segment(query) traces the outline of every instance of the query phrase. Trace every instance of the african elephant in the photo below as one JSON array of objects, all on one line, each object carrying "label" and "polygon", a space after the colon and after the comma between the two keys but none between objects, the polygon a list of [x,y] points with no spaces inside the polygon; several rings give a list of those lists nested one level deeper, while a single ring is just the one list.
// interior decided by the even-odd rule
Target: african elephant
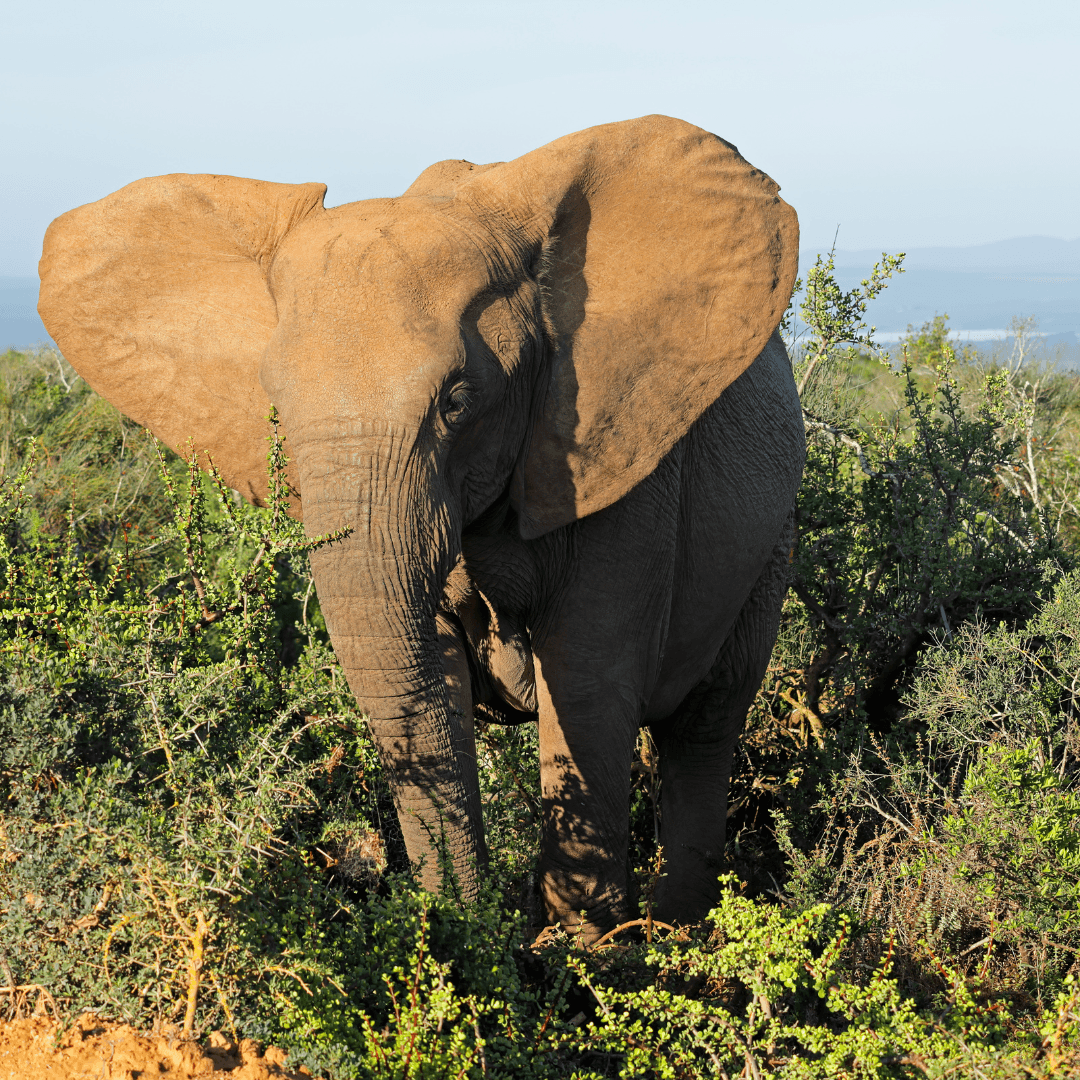
[{"label": "african elephant", "polygon": [[257,502],[265,493],[266,418],[274,402],[286,437],[297,512],[313,537],[349,525],[352,534],[312,556],[313,574],[333,645],[393,780],[405,845],[429,888],[439,886],[434,838],[450,853],[463,896],[475,895],[486,857],[473,732],[474,709],[496,722],[539,721],[543,819],[540,888],[548,915],[592,938],[628,916],[628,796],[637,731],[648,724],[659,750],[665,870],[653,907],[664,921],[697,919],[716,900],[732,752],[777,633],[795,495],[804,463],[803,419],[778,324],[790,298],[797,265],[798,221],[773,182],[722,139],[679,120],[654,115],[576,132],[504,164],[435,163],[403,195],[323,208],[323,184],[288,185],[208,174],[146,178],[55,220],[44,239],[39,313],[65,356],[97,391],[174,448],[207,451],[229,484]]}]

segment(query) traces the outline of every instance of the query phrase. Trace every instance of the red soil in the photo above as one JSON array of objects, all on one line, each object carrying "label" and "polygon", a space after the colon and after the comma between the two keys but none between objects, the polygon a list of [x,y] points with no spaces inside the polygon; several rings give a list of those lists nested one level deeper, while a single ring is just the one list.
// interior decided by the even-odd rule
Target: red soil
[{"label": "red soil", "polygon": [[254,1042],[244,1039],[238,1046],[224,1034],[215,1031],[203,1044],[178,1038],[177,1034],[144,1034],[124,1024],[114,1024],[86,1014],[57,1039],[58,1025],[42,1015],[0,1023],[0,1080],[168,1080],[178,1080],[227,1074],[229,1080],[307,1080],[311,1075],[306,1069],[290,1070],[285,1068],[286,1052],[273,1047],[263,1050]]}]

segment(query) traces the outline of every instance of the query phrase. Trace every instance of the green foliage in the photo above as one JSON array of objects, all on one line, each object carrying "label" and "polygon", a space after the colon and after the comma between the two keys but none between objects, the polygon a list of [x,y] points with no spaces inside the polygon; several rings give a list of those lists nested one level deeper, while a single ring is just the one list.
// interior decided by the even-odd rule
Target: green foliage
[{"label": "green foliage", "polygon": [[[650,921],[663,793],[652,747],[641,739],[630,805],[643,919],[591,950],[539,925],[534,879],[541,816],[535,727],[478,726],[482,797],[495,868],[483,897],[468,909],[418,889],[405,873],[388,785],[325,637],[306,562],[312,543],[286,514],[282,446],[270,446],[271,506],[255,511],[154,445],[90,392],[53,353],[8,354],[0,368],[4,485],[0,492],[0,977],[9,1012],[39,997],[69,1017],[85,1007],[139,1024],[179,1022],[196,1034],[217,1026],[289,1046],[294,1060],[331,1077],[1049,1076],[1074,1066],[1080,1022],[1073,974],[1080,878],[1074,688],[1080,681],[1080,581],[1070,576],[1069,537],[1046,498],[1046,433],[1069,417],[1070,395],[950,356],[944,318],[909,335],[908,362],[897,367],[875,349],[866,306],[900,265],[890,259],[847,294],[819,259],[802,313],[812,332],[800,360],[810,451],[781,638],[745,735],[733,795],[732,856],[749,889],[727,879],[722,901],[700,926],[668,930]],[[1034,470],[1010,485],[1026,455]]]},{"label": "green foliage", "polygon": [[[219,490],[220,527],[209,529],[205,492],[195,470],[179,495],[165,472],[176,518],[172,539],[188,567],[186,575],[165,572],[147,589],[128,570],[128,553],[97,575],[72,530],[60,538],[24,527],[30,465],[6,497],[0,529],[0,663],[3,669],[0,788],[5,805],[0,860],[0,934],[7,973],[18,984],[45,986],[67,1010],[95,1007],[126,1018],[185,1018],[202,982],[204,1006],[230,1017],[261,1008],[254,995],[275,983],[325,977],[327,949],[341,951],[332,925],[343,882],[315,867],[375,827],[380,817],[377,782],[357,785],[356,776],[377,778],[372,752],[332,657],[312,632],[294,666],[280,662],[281,594],[305,587],[306,554],[314,545],[284,513],[281,448],[270,449],[275,488],[269,513],[235,506],[227,491]],[[234,549],[228,573],[215,578],[206,571],[210,542]],[[320,949],[298,947],[324,919]],[[265,878],[269,860],[281,875],[272,889]]]},{"label": "green foliage", "polygon": [[[129,559],[126,571],[150,582],[166,552],[157,539],[172,520],[170,506],[152,441],[140,428],[93,392],[54,348],[39,348],[23,354],[12,350],[0,355],[0,478],[16,476],[26,461],[32,441],[37,447],[37,466],[27,478],[28,514],[21,526],[33,533],[70,534],[82,551],[90,573],[97,574],[118,550],[136,545],[139,559]],[[169,454],[169,473],[175,478],[183,473],[183,462]]]},{"label": "green foliage", "polygon": [[895,949],[900,980],[926,998],[941,990],[943,961],[981,995],[996,995],[1011,1002],[1017,1018],[1036,1013],[1070,985],[1080,945],[1080,852],[1077,837],[1080,803],[1076,690],[1080,676],[1080,577],[1072,573],[1057,583],[1051,600],[1022,628],[973,623],[960,629],[951,641],[927,651],[906,702],[919,728],[877,739],[849,760],[828,799],[829,822],[817,844],[806,854],[788,842],[791,873],[785,888],[792,902],[830,901],[853,913],[863,933],[854,953],[870,956],[887,940]]},{"label": "green foliage", "polygon": [[[509,880],[526,881],[539,858],[541,815],[540,799],[539,744],[537,728],[533,725],[498,726],[478,720],[476,724],[478,757],[485,830],[492,856],[500,873]],[[531,894],[521,896],[520,904],[532,902]]]},{"label": "green foliage", "polygon": [[[793,555],[778,644],[740,745],[731,798],[733,851],[740,870],[765,888],[784,873],[771,813],[781,811],[797,824],[792,838],[797,848],[807,849],[821,838],[831,800],[851,757],[864,752],[867,726],[881,735],[919,725],[905,698],[921,655],[974,618],[1002,620],[1015,627],[1031,616],[1052,585],[1046,567],[1069,568],[1072,555],[1039,507],[1001,482],[1025,446],[1016,433],[1007,380],[1000,369],[974,370],[956,361],[945,340],[943,322],[911,332],[908,343],[929,364],[916,367],[909,350],[900,364],[839,348],[818,365],[821,377],[815,401],[831,403],[833,421],[805,413],[808,445],[807,469],[797,503],[798,541]],[[853,369],[868,363],[899,391],[891,415],[874,408],[858,411],[860,388],[849,379]],[[840,338],[834,310],[828,333]],[[823,379],[832,371],[832,391]],[[820,318],[805,308],[805,319]]]},{"label": "green foliage", "polygon": [[[853,913],[858,930],[849,943],[852,960],[870,966],[885,948],[892,948],[901,985],[927,1006],[947,987],[942,962],[984,995],[1004,994],[1019,1015],[1042,1008],[1078,955],[1074,837],[1078,803],[1072,777],[1073,709],[1056,698],[1042,668],[1019,660],[1021,644],[1050,633],[1044,620],[1066,602],[1073,562],[1063,498],[1046,496],[1053,459],[1039,432],[1075,425],[1073,378],[1043,371],[1038,388],[1017,378],[1024,365],[987,364],[972,352],[953,355],[945,316],[909,332],[899,363],[861,340],[859,352],[836,344],[855,339],[858,327],[836,329],[844,310],[836,304],[823,315],[803,307],[807,323],[825,322],[817,338],[834,344],[821,354],[810,399],[821,411],[805,410],[809,461],[798,507],[800,531],[777,649],[743,737],[732,799],[735,866],[758,887],[772,887],[797,907],[825,900]],[[1075,676],[1060,632],[1041,663],[1064,685]]]},{"label": "green foliage", "polygon": [[[894,717],[873,714],[890,708],[892,693],[915,652],[928,642],[931,631],[951,632],[951,627],[976,615],[1013,620],[1029,615],[1041,583],[1041,564],[1060,555],[1055,537],[1044,530],[1036,511],[1001,488],[997,472],[1011,461],[1018,447],[1015,439],[998,437],[1004,422],[1001,377],[992,371],[979,389],[977,404],[969,409],[946,354],[926,392],[918,387],[910,361],[905,361],[897,375],[904,381],[905,417],[875,424],[862,433],[863,445],[857,450],[825,427],[810,440],[808,474],[799,501],[800,542],[793,569],[793,590],[822,631],[824,649],[818,657],[818,681],[828,671],[871,712],[870,721],[880,727]],[[816,708],[822,696],[811,686],[809,705]]]},{"label": "green foliage", "polygon": [[[811,811],[834,787],[848,757],[864,746],[866,725],[884,734],[909,715],[903,697],[921,653],[971,619],[990,618],[1015,626],[1032,615],[1049,588],[1045,565],[1068,569],[1072,556],[1042,507],[1004,481],[1026,452],[1008,374],[999,368],[975,369],[971,357],[958,362],[948,344],[945,318],[909,333],[899,365],[878,351],[861,315],[881,273],[847,294],[833,286],[803,304],[802,315],[813,336],[796,371],[815,376],[808,395],[821,411],[804,410],[808,445],[806,470],[797,505],[798,536],[778,644],[763,688],[752,709],[733,791],[736,835],[756,859],[775,859],[769,812],[780,808],[799,824],[797,842],[810,844],[823,819]],[[860,408],[867,382],[862,376],[869,364],[895,389],[895,409],[880,412],[883,396],[875,390],[872,407]],[[841,345],[853,340],[866,352]]]},{"label": "green foliage", "polygon": [[[600,1014],[587,1030],[594,1043],[624,1056],[620,1076],[681,1077],[685,1075],[873,1078],[903,1075],[920,1060],[957,1068],[965,1061],[983,1059],[1005,1041],[1000,1012],[975,1001],[960,978],[950,975],[950,995],[937,1013],[920,1012],[890,975],[890,956],[886,954],[867,977],[854,979],[842,968],[852,924],[821,903],[798,913],[753,902],[734,891],[734,876],[727,876],[728,889],[708,918],[709,935],[698,943],[671,938],[645,949],[640,959],[656,973],[653,987],[627,991],[604,988],[583,959],[571,958],[571,966],[596,995]],[[686,993],[694,985],[705,987],[705,993]]]},{"label": "green foliage", "polygon": [[[799,348],[793,350],[797,356],[796,377],[800,398],[815,412],[828,405],[835,383],[835,370],[838,360],[847,359],[851,349],[875,352],[874,327],[868,326],[864,318],[870,304],[885,288],[893,275],[903,273],[903,253],[893,256],[883,253],[882,260],[873,267],[870,277],[846,292],[835,282],[834,250],[826,256],[818,255],[808,271],[799,314],[810,336],[799,335],[794,339]],[[796,321],[790,308],[781,324],[781,331],[789,335],[793,333]],[[800,279],[795,286],[795,295],[799,295],[803,283]]]},{"label": "green foliage", "polygon": [[936,949],[994,984],[1038,1001],[1073,968],[1080,943],[1080,846],[1076,825],[1080,817],[1080,738],[1076,693],[1080,672],[1080,576],[1073,572],[1056,583],[1050,601],[1022,628],[972,623],[925,656],[907,702],[923,724],[915,741],[884,743],[849,768],[840,800],[849,818],[875,830],[879,840],[875,860],[892,865],[891,874],[868,893],[869,862],[849,850],[840,890],[867,915],[903,934],[909,907]]},{"label": "green foliage", "polygon": [[[1031,897],[1050,901],[1051,928],[1072,929],[1072,910],[1080,899],[1080,836],[1075,827],[1080,815],[1080,794],[1063,784],[1055,764],[1042,760],[1041,744],[1034,742],[1020,748],[991,744],[978,754],[967,769],[957,809],[943,818],[940,829],[947,855],[959,865],[961,874],[979,881],[978,893],[991,905],[1000,892],[1000,877],[1024,885],[1024,916],[1032,915]],[[1023,824],[1019,835],[1000,829],[1001,822]],[[969,865],[963,855],[970,850],[978,852],[980,865]],[[1007,872],[1003,876],[995,871],[998,866]]]}]

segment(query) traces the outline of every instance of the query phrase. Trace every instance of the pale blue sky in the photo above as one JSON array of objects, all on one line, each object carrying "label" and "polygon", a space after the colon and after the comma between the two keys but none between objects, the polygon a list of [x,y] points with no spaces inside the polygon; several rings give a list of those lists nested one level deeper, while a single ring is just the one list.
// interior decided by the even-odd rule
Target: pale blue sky
[{"label": "pale blue sky", "polygon": [[902,248],[980,243],[1034,233],[1066,238],[1080,236],[1079,1],[1075,0],[836,2],[743,2],[560,0],[301,4],[276,0],[186,0],[182,3],[36,0],[34,5],[7,3],[0,27],[4,48],[1,181],[8,211],[0,220],[0,274],[34,274],[43,230],[55,215],[142,176],[176,171],[224,173],[280,181],[322,180],[329,185],[328,205],[401,191],[429,163],[450,156],[486,161],[510,158],[579,128],[656,111],[678,116],[721,134],[778,181],[803,222],[804,249],[827,246],[838,223],[841,248]]}]

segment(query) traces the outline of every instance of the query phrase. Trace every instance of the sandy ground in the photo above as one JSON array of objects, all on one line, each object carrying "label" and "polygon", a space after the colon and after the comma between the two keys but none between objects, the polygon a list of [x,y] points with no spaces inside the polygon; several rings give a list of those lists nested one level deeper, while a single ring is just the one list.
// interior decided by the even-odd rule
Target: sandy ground
[{"label": "sandy ground", "polygon": [[0,1080],[149,1080],[177,1080],[226,1074],[232,1080],[306,1080],[312,1075],[305,1069],[291,1070],[284,1068],[286,1052],[272,1047],[264,1051],[255,1043],[245,1039],[238,1046],[224,1034],[214,1032],[203,1044],[182,1040],[174,1035],[143,1034],[128,1026],[83,1016],[57,1040],[58,1026],[52,1020],[40,1016],[0,1023]]}]

